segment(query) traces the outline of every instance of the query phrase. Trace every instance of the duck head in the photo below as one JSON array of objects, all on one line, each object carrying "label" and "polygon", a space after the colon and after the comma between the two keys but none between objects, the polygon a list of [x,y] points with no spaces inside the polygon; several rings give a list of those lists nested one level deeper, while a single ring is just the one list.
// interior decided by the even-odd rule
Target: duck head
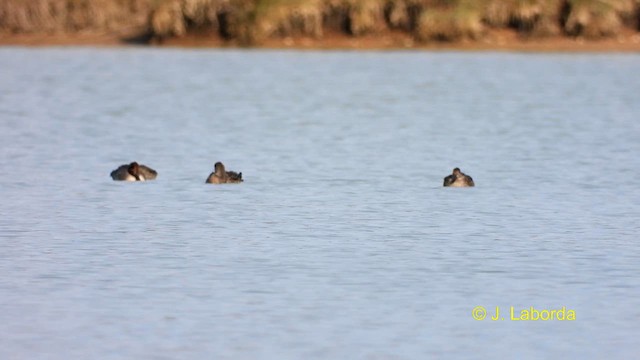
[{"label": "duck head", "polygon": [[140,168],[138,163],[137,162],[133,162],[131,163],[130,163],[127,172],[137,180],[135,181],[141,181],[140,174]]},{"label": "duck head", "polygon": [[214,166],[214,173],[219,176],[223,176],[226,174],[224,165],[220,162],[216,162]]}]

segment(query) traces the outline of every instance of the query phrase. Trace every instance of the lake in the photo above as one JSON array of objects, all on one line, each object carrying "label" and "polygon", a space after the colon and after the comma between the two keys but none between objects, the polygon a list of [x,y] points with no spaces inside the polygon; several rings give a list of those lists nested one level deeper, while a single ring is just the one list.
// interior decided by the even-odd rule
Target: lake
[{"label": "lake", "polygon": [[[505,358],[632,358],[640,352],[640,242],[640,171],[640,54],[528,54],[492,52],[377,52],[153,49],[137,48],[34,48],[0,47],[0,274],[0,359],[346,359]],[[150,166],[159,172],[157,181],[130,183],[112,181],[108,174],[119,165],[134,161]],[[216,160],[243,174],[245,182],[237,185],[205,185]],[[457,166],[475,179],[475,188],[442,188],[442,180]],[[550,311],[574,312],[575,320],[560,320]],[[538,313],[538,321],[522,320],[522,312]]]}]

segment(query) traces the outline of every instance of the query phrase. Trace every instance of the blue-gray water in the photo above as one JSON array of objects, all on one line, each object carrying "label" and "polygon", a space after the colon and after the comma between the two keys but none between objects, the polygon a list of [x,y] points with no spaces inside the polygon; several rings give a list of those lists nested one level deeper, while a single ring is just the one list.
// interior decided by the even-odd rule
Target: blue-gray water
[{"label": "blue-gray water", "polygon": [[[629,358],[640,352],[640,222],[640,103],[640,55],[378,52],[311,52],[58,48],[41,49],[1,48],[0,57],[0,359],[356,359],[493,358]],[[575,311],[576,321],[511,321],[506,313],[511,305],[517,309],[568,309]],[[141,183],[112,182],[109,171],[135,160],[159,171],[157,181]],[[217,160],[244,174],[244,184],[221,186],[203,184]],[[474,178],[477,187],[468,189],[441,188],[442,180],[456,165]],[[473,320],[472,309],[500,307],[506,320]]]}]

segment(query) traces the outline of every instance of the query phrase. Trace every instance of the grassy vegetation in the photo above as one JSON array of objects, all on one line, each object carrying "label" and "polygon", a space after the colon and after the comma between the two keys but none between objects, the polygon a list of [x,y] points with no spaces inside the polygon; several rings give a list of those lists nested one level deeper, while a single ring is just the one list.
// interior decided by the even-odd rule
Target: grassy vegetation
[{"label": "grassy vegetation", "polygon": [[568,12],[564,24],[564,29],[567,34],[576,36],[580,35],[586,37],[595,38],[615,35],[623,27],[624,20],[633,16],[631,13],[635,12],[637,17],[637,3],[632,0],[567,0]]},{"label": "grassy vegetation", "polygon": [[400,31],[419,41],[457,41],[463,39],[481,39],[489,29],[511,28],[524,36],[567,36],[593,38],[612,37],[624,30],[638,31],[640,27],[640,0],[29,0],[1,0],[0,5],[0,33],[116,32],[133,28],[159,39],[197,33],[246,44],[257,43],[268,38],[297,36],[317,38],[336,33],[354,37]]},{"label": "grassy vegetation", "polygon": [[460,0],[456,1],[447,1],[444,6],[434,6],[425,9],[419,19],[417,33],[418,39],[425,41],[431,40],[450,41],[460,40],[465,38],[476,39],[480,37],[484,29],[482,18],[481,8],[479,2],[471,0]]},{"label": "grassy vegetation", "polygon": [[0,5],[0,32],[19,33],[53,33],[76,32],[116,32],[126,28],[146,26],[148,15],[151,10],[150,0],[27,0],[1,0]]},{"label": "grassy vegetation", "polygon": [[516,29],[521,33],[537,36],[552,35],[556,35],[560,33],[560,14],[563,2],[562,0],[493,0],[487,2],[484,13],[483,18],[488,25],[499,27],[510,27]]},{"label": "grassy vegetation", "polygon": [[255,34],[253,35],[256,41],[263,38],[268,37],[307,36],[317,38],[321,37],[323,33],[322,18],[322,14],[319,10],[321,7],[321,0],[258,0],[255,9]]}]

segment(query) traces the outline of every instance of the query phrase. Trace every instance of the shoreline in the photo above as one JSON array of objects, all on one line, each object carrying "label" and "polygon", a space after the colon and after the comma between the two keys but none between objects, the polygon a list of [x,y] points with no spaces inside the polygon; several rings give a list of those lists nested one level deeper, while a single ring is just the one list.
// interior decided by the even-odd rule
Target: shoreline
[{"label": "shoreline", "polygon": [[16,46],[29,47],[71,46],[76,47],[122,47],[239,49],[307,50],[332,51],[341,50],[364,51],[444,51],[515,52],[602,53],[640,53],[640,33],[634,32],[611,38],[593,40],[567,37],[523,38],[514,32],[505,30],[494,32],[488,37],[481,40],[450,42],[439,42],[419,43],[406,34],[387,33],[375,36],[350,37],[338,34],[330,34],[319,39],[304,37],[291,37],[268,39],[257,45],[243,46],[233,42],[225,42],[216,37],[192,35],[167,39],[158,45],[126,40],[126,37],[110,34],[0,34],[0,47]]}]

